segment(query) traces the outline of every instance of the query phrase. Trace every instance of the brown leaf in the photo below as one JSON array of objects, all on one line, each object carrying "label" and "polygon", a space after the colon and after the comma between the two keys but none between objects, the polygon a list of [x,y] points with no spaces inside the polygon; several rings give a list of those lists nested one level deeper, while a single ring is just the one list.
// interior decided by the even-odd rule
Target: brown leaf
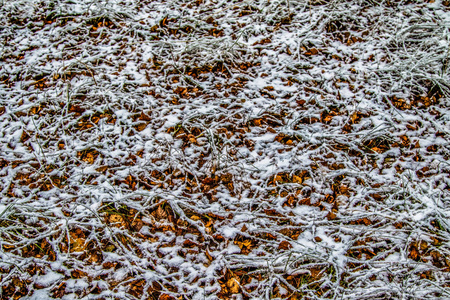
[{"label": "brown leaf", "polygon": [[198,244],[193,241],[189,239],[188,239],[184,241],[183,244],[184,247],[190,248],[198,246]]},{"label": "brown leaf", "polygon": [[168,17],[163,18],[160,22],[160,26],[163,27],[167,26],[168,21]]},{"label": "brown leaf", "polygon": [[110,224],[111,223],[122,223],[124,220],[122,216],[117,214],[111,214],[109,217]]},{"label": "brown leaf", "polygon": [[166,211],[162,208],[162,205],[159,205],[156,211],[156,215],[158,219],[166,219],[168,215]]},{"label": "brown leaf", "polygon": [[140,132],[144,130],[147,126],[147,123],[140,123],[135,126],[136,130]]},{"label": "brown leaf", "polygon": [[353,112],[351,116],[350,115],[351,123],[353,124],[357,123],[358,118],[359,120],[358,112]]},{"label": "brown leaf", "polygon": [[311,48],[304,54],[309,56],[314,55],[316,55],[320,52],[315,48]]},{"label": "brown leaf", "polygon": [[412,247],[410,254],[410,256],[413,260],[417,260],[419,257],[419,253],[416,247]]},{"label": "brown leaf", "polygon": [[213,260],[213,258],[209,252],[208,249],[206,249],[205,254],[209,261],[212,262]]},{"label": "brown leaf", "polygon": [[294,204],[296,199],[293,195],[289,195],[287,198],[287,200],[284,205],[289,205],[287,206],[293,207]]},{"label": "brown leaf", "polygon": [[166,294],[161,294],[159,298],[159,300],[176,300],[176,298],[170,295]]},{"label": "brown leaf", "polygon": [[313,279],[316,280],[320,279],[322,276],[322,270],[318,268],[312,268],[308,271],[310,271],[310,274]]},{"label": "brown leaf", "polygon": [[264,39],[263,39],[260,41],[254,43],[253,46],[260,44],[260,45],[267,44],[271,42],[271,39],[270,38],[266,38]]},{"label": "brown leaf", "polygon": [[218,234],[215,234],[213,237],[215,240],[220,242],[225,241],[225,239],[222,235]]},{"label": "brown leaf", "polygon": [[283,250],[288,250],[292,248],[292,245],[287,241],[285,240],[281,242],[278,247],[279,251],[280,249]]},{"label": "brown leaf", "polygon": [[403,136],[400,136],[402,146],[405,147],[409,146],[410,145],[410,141],[408,137],[405,135],[401,135]]},{"label": "brown leaf", "polygon": [[62,282],[60,285],[52,290],[53,294],[53,298],[61,298],[65,295],[66,291],[66,282]]},{"label": "brown leaf", "polygon": [[438,147],[440,146],[433,144],[435,145],[431,145],[426,148],[428,152],[436,152],[438,151]]},{"label": "brown leaf", "polygon": [[86,250],[86,239],[82,238],[74,238],[73,240],[72,238],[70,252],[82,252]]},{"label": "brown leaf", "polygon": [[223,175],[220,177],[220,180],[224,183],[231,183],[233,179],[233,178],[232,174],[228,173]]},{"label": "brown leaf", "polygon": [[328,220],[332,220],[336,219],[336,214],[334,212],[330,211],[327,215],[328,216],[326,216]]},{"label": "brown leaf", "polygon": [[208,185],[213,185],[215,181],[213,178],[209,177],[208,177],[202,180],[202,182],[203,184]]},{"label": "brown leaf", "polygon": [[77,279],[85,277],[89,276],[88,275],[86,272],[79,270],[72,270],[71,275],[72,278],[76,278]]}]

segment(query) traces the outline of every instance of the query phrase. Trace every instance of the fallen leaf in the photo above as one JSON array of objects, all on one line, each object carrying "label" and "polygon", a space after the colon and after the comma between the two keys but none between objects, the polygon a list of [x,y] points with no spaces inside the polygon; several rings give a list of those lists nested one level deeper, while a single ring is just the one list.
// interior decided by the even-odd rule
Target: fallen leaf
[{"label": "fallen leaf", "polygon": [[200,217],[196,215],[192,215],[190,218],[191,220],[196,221],[200,220],[201,218]]},{"label": "fallen leaf", "polygon": [[124,220],[122,216],[117,214],[111,214],[109,217],[109,221],[112,223],[122,223]]},{"label": "fallen leaf", "polygon": [[156,211],[156,215],[158,219],[163,219],[167,218],[168,214],[167,213],[162,207],[162,205],[159,205]]},{"label": "fallen leaf", "polygon": [[303,181],[302,177],[295,175],[293,175],[292,178],[292,182],[295,183],[301,184]]},{"label": "fallen leaf", "polygon": [[208,249],[206,249],[205,254],[209,261],[212,262],[213,260],[213,258],[209,252]]},{"label": "fallen leaf", "polygon": [[226,284],[229,289],[229,290],[232,294],[236,294],[239,293],[239,285],[238,281],[234,278],[230,278],[227,282],[227,284]]},{"label": "fallen leaf", "polygon": [[417,249],[415,248],[417,247],[412,247],[410,254],[410,256],[413,260],[417,260],[419,255],[419,253]]},{"label": "fallen leaf", "polygon": [[280,249],[283,250],[288,250],[292,248],[292,245],[287,241],[285,240],[281,242],[278,247],[279,251]]},{"label": "fallen leaf", "polygon": [[279,183],[281,183],[283,180],[282,176],[278,175],[277,174],[274,178],[274,182]]},{"label": "fallen leaf", "polygon": [[83,238],[74,238],[76,239],[72,239],[71,245],[70,252],[81,252],[85,251],[86,247],[86,240]]},{"label": "fallen leaf", "polygon": [[328,216],[326,216],[328,220],[332,220],[336,219],[336,215],[335,213],[330,211],[327,215]]},{"label": "fallen leaf", "polygon": [[309,56],[313,55],[317,55],[319,53],[317,49],[315,48],[311,48],[304,54]]},{"label": "fallen leaf", "polygon": [[249,248],[250,247],[252,243],[251,240],[246,240],[243,242],[237,241],[237,243],[240,248],[241,249],[245,247],[245,248]]}]

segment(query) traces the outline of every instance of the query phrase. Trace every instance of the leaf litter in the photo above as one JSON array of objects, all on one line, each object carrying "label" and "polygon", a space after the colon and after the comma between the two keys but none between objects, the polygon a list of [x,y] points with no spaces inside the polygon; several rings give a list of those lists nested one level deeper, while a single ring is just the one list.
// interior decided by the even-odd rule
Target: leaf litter
[{"label": "leaf litter", "polygon": [[449,6],[449,1],[208,1],[40,1],[18,0],[1,2],[0,103],[0,266],[2,299],[332,299],[447,299],[450,293],[449,194]]}]

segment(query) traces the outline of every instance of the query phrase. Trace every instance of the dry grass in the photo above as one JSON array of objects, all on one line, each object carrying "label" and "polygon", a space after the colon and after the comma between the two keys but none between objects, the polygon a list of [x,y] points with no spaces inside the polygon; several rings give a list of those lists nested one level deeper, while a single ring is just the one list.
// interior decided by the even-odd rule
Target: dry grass
[{"label": "dry grass", "polygon": [[448,1],[243,1],[225,2],[203,1],[14,1],[2,2],[0,9],[2,19],[0,63],[0,249],[1,299],[200,299],[448,299],[450,294],[449,193],[449,48]]}]

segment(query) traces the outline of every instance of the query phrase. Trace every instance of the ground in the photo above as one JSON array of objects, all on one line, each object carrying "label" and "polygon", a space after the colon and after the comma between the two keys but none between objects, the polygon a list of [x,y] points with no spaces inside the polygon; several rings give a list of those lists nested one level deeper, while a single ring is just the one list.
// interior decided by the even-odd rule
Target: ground
[{"label": "ground", "polygon": [[440,299],[450,299],[450,146],[449,139],[450,111],[450,1],[433,0],[379,1],[277,0],[223,1],[207,0],[123,0],[97,1],[83,0],[1,0],[0,101],[0,299]]}]

